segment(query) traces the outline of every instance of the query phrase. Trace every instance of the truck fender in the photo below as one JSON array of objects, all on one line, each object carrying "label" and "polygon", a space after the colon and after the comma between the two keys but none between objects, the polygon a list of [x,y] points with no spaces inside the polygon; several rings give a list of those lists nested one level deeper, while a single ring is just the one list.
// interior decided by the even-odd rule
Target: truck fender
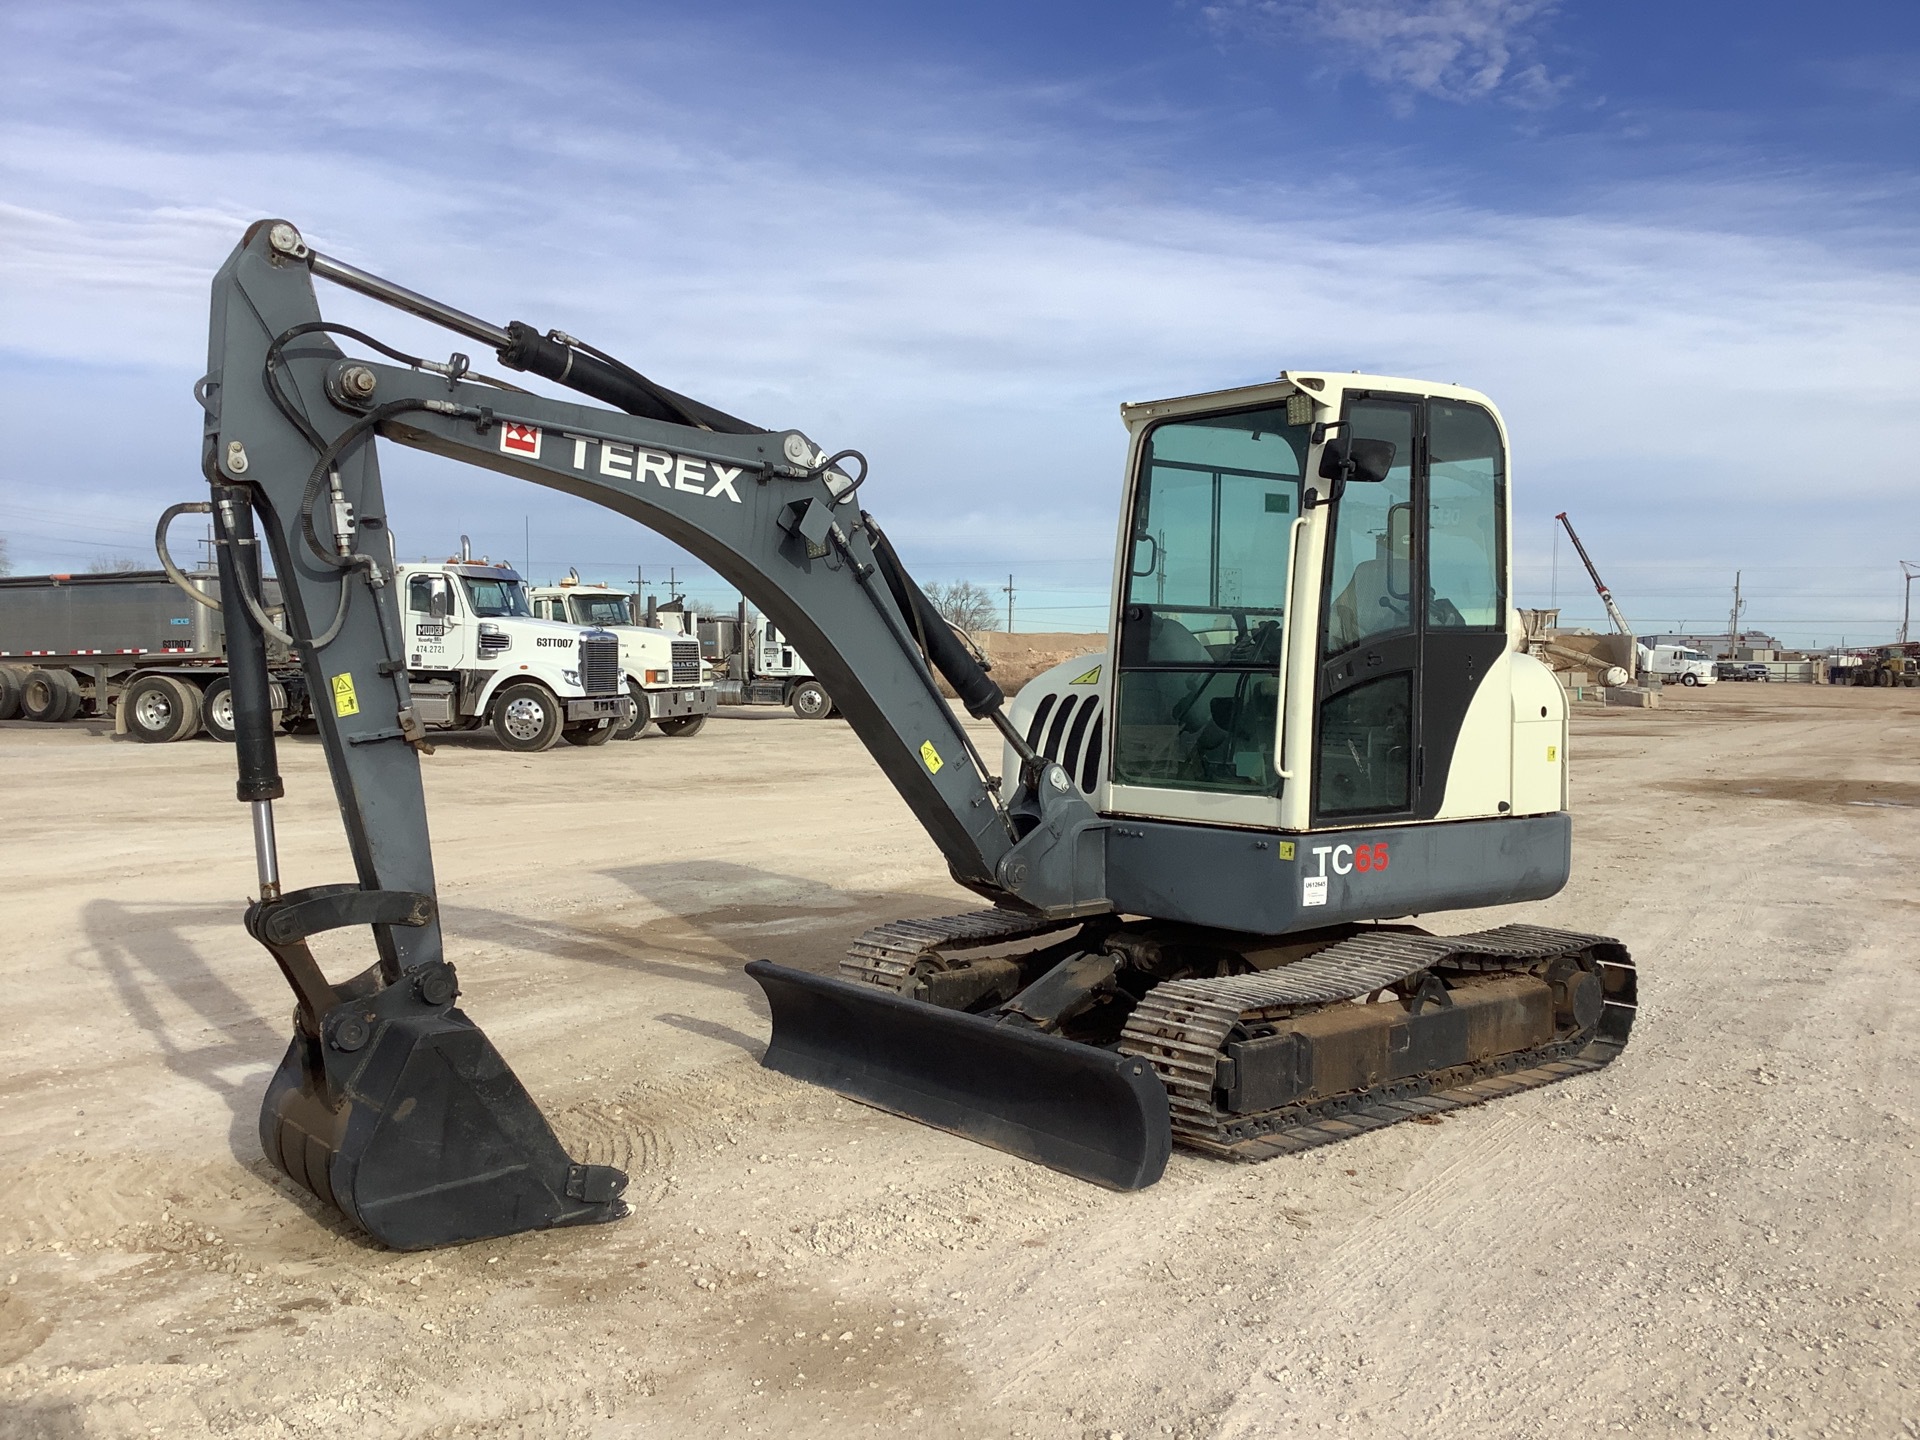
[{"label": "truck fender", "polygon": [[[498,690],[506,685],[525,680],[537,681],[546,687],[561,701],[582,698],[586,692],[577,686],[570,686],[563,680],[558,667],[535,663],[524,668],[503,669],[493,671],[477,698],[475,714],[483,717],[489,714],[492,701]],[[619,693],[625,694],[624,683]]]}]

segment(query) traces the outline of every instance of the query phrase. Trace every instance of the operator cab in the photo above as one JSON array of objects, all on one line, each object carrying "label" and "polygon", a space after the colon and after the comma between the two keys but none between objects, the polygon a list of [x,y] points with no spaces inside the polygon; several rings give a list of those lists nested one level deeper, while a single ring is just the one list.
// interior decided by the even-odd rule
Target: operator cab
[{"label": "operator cab", "polygon": [[[1510,724],[1521,715],[1505,694],[1510,641],[1506,446],[1497,411],[1477,392],[1383,377],[1299,375],[1266,385],[1123,408],[1134,442],[1119,560],[1108,767],[1100,807],[1111,814],[1299,830],[1511,813]],[[1348,455],[1370,457],[1373,468],[1339,465]],[[1535,717],[1556,719],[1557,693]]]}]

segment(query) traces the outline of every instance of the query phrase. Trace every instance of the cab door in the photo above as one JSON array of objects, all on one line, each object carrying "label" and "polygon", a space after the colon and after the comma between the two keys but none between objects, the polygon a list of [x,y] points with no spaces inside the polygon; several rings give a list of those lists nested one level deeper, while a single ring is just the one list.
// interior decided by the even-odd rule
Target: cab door
[{"label": "cab door", "polygon": [[1394,446],[1394,462],[1384,482],[1349,485],[1333,510],[1322,602],[1313,807],[1316,823],[1410,817],[1414,813],[1418,756],[1421,641],[1413,600],[1418,563],[1415,509],[1421,405],[1418,399],[1348,393],[1342,416],[1354,438],[1387,441]]},{"label": "cab door", "polygon": [[460,669],[464,662],[463,635],[452,585],[447,576],[435,572],[410,575],[407,582],[407,633],[410,669],[431,671]]},{"label": "cab door", "polygon": [[1506,468],[1503,438],[1490,412],[1467,401],[1349,392],[1343,413],[1355,437],[1387,440],[1395,445],[1395,461],[1384,483],[1350,485],[1333,511],[1320,639],[1313,811],[1316,824],[1434,818],[1442,806],[1459,736],[1471,699],[1507,645]]}]

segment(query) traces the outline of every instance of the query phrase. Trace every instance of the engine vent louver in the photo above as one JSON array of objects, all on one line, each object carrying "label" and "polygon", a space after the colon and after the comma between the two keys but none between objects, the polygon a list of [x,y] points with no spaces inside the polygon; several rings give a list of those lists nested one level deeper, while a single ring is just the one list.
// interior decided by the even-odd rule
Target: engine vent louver
[{"label": "engine vent louver", "polygon": [[1060,764],[1089,796],[1098,787],[1104,725],[1100,694],[1090,690],[1078,694],[1048,695],[1041,699],[1027,727],[1027,742],[1042,754]]}]

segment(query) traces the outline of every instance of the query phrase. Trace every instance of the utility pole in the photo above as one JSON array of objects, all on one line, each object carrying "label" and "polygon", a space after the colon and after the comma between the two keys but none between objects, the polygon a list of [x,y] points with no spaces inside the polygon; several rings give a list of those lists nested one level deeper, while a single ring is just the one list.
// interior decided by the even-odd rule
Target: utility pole
[{"label": "utility pole", "polygon": [[1916,576],[1920,576],[1920,565],[1916,565],[1911,562],[1901,561],[1904,582],[1905,596],[1903,607],[1903,617],[1900,635],[1900,642],[1903,646],[1909,642],[1910,634],[1909,628],[1911,604],[1911,585]]},{"label": "utility pole", "polygon": [[1013,574],[1009,574],[1004,591],[1007,597],[1007,633],[1012,634],[1014,625],[1014,603],[1015,591]]},{"label": "utility pole", "polygon": [[1738,659],[1739,637],[1739,620],[1743,605],[1741,597],[1741,572],[1737,571],[1729,623],[1727,660]]},{"label": "utility pole", "polygon": [[1551,583],[1551,604],[1553,608],[1558,609],[1558,573],[1560,546],[1559,539],[1560,532],[1557,527],[1553,533],[1553,541]]},{"label": "utility pole", "polygon": [[523,515],[523,563],[525,567],[525,575],[530,583],[532,578],[530,554],[530,515]]}]

